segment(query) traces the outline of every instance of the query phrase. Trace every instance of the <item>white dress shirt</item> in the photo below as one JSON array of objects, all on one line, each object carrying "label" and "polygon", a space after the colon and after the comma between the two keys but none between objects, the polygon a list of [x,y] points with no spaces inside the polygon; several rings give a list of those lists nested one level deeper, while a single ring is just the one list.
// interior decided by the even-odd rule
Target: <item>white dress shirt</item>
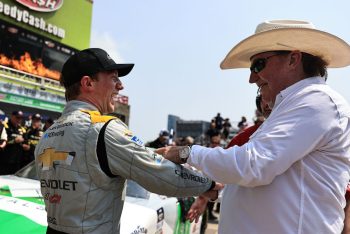
[{"label": "white dress shirt", "polygon": [[226,150],[221,148],[207,148],[199,146],[193,146],[188,163],[202,171],[214,180],[227,184],[223,192],[219,227],[219,233],[223,234],[236,233],[266,233],[270,234],[289,233],[340,233],[343,226],[345,200],[344,196],[346,187],[350,178],[349,162],[350,154],[350,109],[346,101],[337,93],[330,88],[321,77],[311,77],[303,80],[280,92],[276,99],[275,105],[270,116],[251,137],[248,143],[240,147],[235,146]]}]

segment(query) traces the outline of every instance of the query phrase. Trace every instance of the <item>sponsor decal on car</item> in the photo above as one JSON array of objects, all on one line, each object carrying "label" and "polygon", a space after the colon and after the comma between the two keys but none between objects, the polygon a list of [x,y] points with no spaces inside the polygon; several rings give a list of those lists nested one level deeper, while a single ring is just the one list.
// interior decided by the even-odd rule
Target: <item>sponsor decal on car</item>
[{"label": "sponsor decal on car", "polygon": [[157,224],[156,228],[157,232],[155,233],[162,233],[162,230],[164,222],[164,208],[162,207],[158,209],[157,212]]},{"label": "sponsor decal on car", "polygon": [[137,227],[133,232],[132,230],[131,234],[142,234],[142,233],[146,234],[147,232],[147,228],[138,226]]},{"label": "sponsor decal on car", "polygon": [[157,210],[157,222],[159,222],[163,220],[164,218],[164,210],[162,206],[161,208]]},{"label": "sponsor decal on car", "polygon": [[0,195],[0,210],[2,210],[11,213],[22,215],[43,226],[47,225],[46,219],[46,215],[45,206],[41,204],[38,204],[33,202],[22,200],[17,198]]}]

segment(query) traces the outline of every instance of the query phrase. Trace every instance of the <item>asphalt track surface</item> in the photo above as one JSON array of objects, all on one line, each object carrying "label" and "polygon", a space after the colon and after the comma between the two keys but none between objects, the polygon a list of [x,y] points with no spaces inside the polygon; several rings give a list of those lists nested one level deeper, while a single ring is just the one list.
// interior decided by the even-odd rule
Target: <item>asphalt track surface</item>
[{"label": "asphalt track surface", "polygon": [[[218,232],[218,220],[216,221],[209,221],[208,224],[207,228],[205,232],[205,234],[217,234]],[[219,214],[218,213],[214,211],[214,215],[218,217],[219,217]]]}]

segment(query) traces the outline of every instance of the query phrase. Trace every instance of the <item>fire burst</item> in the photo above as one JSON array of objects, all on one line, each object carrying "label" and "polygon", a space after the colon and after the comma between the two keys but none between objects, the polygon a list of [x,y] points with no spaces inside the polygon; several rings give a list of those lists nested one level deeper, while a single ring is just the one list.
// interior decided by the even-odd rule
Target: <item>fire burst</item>
[{"label": "fire burst", "polygon": [[6,66],[7,66],[26,72],[36,75],[45,77],[50,78],[55,80],[59,80],[60,76],[60,72],[53,70],[51,70],[45,67],[42,62],[41,59],[33,60],[31,58],[30,54],[26,51],[25,54],[21,56],[19,60],[13,59],[15,58],[9,59],[6,55],[2,54],[0,54],[0,64]]}]

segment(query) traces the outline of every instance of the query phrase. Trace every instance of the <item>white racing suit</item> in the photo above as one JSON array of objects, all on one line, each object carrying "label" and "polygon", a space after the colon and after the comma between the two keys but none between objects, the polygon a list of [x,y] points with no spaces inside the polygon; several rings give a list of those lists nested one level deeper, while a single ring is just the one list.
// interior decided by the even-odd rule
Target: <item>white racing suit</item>
[{"label": "white racing suit", "polygon": [[182,197],[198,195],[212,188],[215,183],[201,174],[184,168],[165,159],[144,146],[140,139],[131,132],[123,122],[115,117],[101,115],[93,105],[79,101],[69,101],[66,106],[61,117],[45,132],[35,150],[36,165],[41,185],[41,191],[44,198],[48,217],[48,225],[53,229],[67,233],[119,233],[120,219],[125,196],[125,185],[126,179],[132,179],[150,191],[168,196]]}]

